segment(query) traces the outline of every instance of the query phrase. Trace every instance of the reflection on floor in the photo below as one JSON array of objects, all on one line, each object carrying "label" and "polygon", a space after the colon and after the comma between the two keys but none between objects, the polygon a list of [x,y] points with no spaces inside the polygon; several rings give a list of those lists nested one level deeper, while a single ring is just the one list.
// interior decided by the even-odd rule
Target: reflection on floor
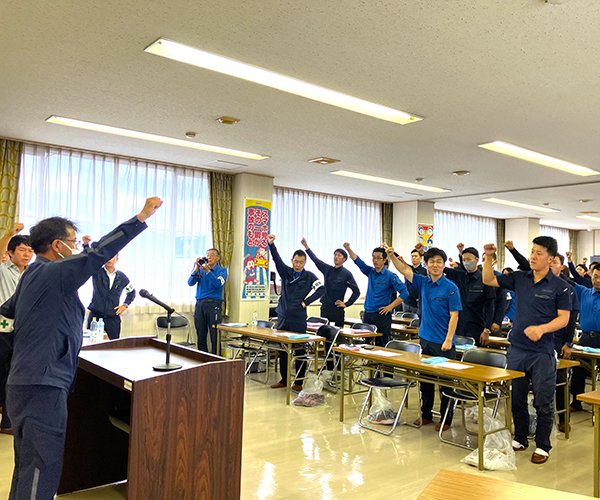
[{"label": "reflection on floor", "polygon": [[[391,438],[358,427],[356,422],[363,395],[347,398],[345,423],[339,423],[338,397],[325,391],[327,406],[312,408],[285,406],[285,389],[274,389],[246,378],[242,488],[242,499],[386,499],[390,498],[415,499],[440,469],[445,468],[476,474],[486,474],[502,479],[591,496],[593,489],[593,430],[590,412],[574,413],[571,439],[567,441],[562,434],[554,438],[550,461],[538,467],[529,461],[534,447],[517,455],[517,470],[510,472],[478,472],[476,468],[462,464],[460,460],[468,454],[467,450],[441,443],[432,424],[420,430],[400,425]],[[12,437],[0,434],[0,499],[8,496],[12,466]],[[124,484],[60,497],[66,499],[125,499]],[[417,417],[416,394],[411,396],[404,420],[411,421]],[[457,425],[450,430],[458,437],[464,436],[458,414],[455,420]]]}]

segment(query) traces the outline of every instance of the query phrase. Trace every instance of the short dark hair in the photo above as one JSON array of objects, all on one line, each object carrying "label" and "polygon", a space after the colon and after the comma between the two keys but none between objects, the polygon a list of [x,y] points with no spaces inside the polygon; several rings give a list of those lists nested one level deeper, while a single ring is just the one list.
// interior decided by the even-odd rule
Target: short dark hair
[{"label": "short dark hair", "polygon": [[590,264],[590,270],[594,271],[593,270],[600,267],[600,262],[594,262]]},{"label": "short dark hair", "polygon": [[340,248],[339,248],[334,251],[334,255],[335,253],[339,253],[345,258],[343,259],[347,260],[348,256],[347,252],[344,249]]},{"label": "short dark hair", "polygon": [[555,238],[548,236],[539,236],[533,239],[533,244],[541,246],[546,248],[548,254],[553,257],[557,256],[558,250],[558,246],[557,241]]},{"label": "short dark hair", "polygon": [[293,258],[297,256],[304,257],[305,261],[306,259],[306,252],[300,249],[295,251],[292,258]]},{"label": "short dark hair", "polygon": [[469,248],[465,248],[462,253],[463,255],[466,253],[472,254],[474,256],[479,259],[480,256],[478,251],[476,248],[472,247],[467,247]]},{"label": "short dark hair", "polygon": [[25,235],[14,235],[9,242],[7,249],[9,251],[14,252],[18,246],[22,244],[31,247],[29,236]]},{"label": "short dark hair", "polygon": [[442,250],[438,248],[434,247],[431,248],[425,252],[424,257],[424,261],[427,263],[429,259],[430,259],[437,256],[443,257],[442,258],[445,263],[447,259],[447,257],[446,253]]},{"label": "short dark hair", "polygon": [[411,255],[414,253],[420,254],[418,255],[421,256],[420,252],[416,249],[413,249],[411,252]]},{"label": "short dark hair", "polygon": [[513,273],[514,271],[511,267],[507,267],[502,270],[502,273],[504,273],[504,271],[508,271],[509,273]]},{"label": "short dark hair", "polygon": [[557,253],[555,257],[558,257],[561,263],[561,265],[565,265],[564,264],[565,257],[562,255],[558,253]]},{"label": "short dark hair", "polygon": [[69,237],[68,230],[69,228],[77,232],[79,231],[77,225],[73,222],[65,218],[59,217],[51,217],[41,221],[31,228],[30,237],[29,237],[32,249],[37,254],[44,253],[48,251],[51,244],[54,240]]},{"label": "short dark hair", "polygon": [[584,264],[577,264],[575,268],[580,267],[587,273],[588,269],[586,265]]},{"label": "short dark hair", "polygon": [[387,261],[387,253],[384,247],[377,247],[373,249],[372,254],[378,252],[382,254],[384,261]]}]

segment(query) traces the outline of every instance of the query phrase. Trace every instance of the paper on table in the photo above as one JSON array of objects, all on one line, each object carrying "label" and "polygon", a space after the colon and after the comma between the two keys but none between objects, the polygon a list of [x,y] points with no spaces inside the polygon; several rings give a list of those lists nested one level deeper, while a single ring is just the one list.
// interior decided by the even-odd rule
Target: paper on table
[{"label": "paper on table", "polygon": [[364,354],[371,354],[379,356],[390,357],[398,356],[402,354],[403,353],[398,352],[394,352],[379,350],[371,350],[363,349],[361,348],[360,352]]},{"label": "paper on table", "polygon": [[471,368],[474,366],[472,365],[465,365],[460,363],[448,361],[440,363],[439,363],[433,366],[460,370],[464,369]]}]

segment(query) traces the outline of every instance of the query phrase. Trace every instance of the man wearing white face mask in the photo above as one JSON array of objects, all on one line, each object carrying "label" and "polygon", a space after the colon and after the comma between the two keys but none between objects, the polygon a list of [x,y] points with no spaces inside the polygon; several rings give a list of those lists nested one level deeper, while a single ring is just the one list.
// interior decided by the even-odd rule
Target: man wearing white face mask
[{"label": "man wearing white face mask", "polygon": [[72,388],[78,364],[78,357],[82,344],[82,326],[85,309],[78,296],[78,289],[110,259],[146,228],[145,220],[152,216],[163,202],[156,197],[148,199],[142,211],[135,217],[117,227],[94,246],[81,253],[77,251],[76,225],[67,219],[55,217],[41,221],[30,230],[30,242],[37,258],[20,280],[14,295],[0,309],[0,313],[9,318],[15,319],[13,353],[7,387],[7,408],[14,430],[15,465],[9,500],[28,499],[51,500],[56,492],[61,475],[67,420],[67,395]]},{"label": "man wearing white face mask", "polygon": [[494,314],[494,303],[496,299],[496,294],[493,288],[483,284],[481,271],[478,270],[479,254],[475,248],[470,247],[463,250],[463,245],[459,243],[458,247],[462,254],[462,269],[459,265],[456,269],[444,268],[444,274],[458,286],[463,309],[459,314],[459,318],[456,335],[471,337],[475,339],[476,344],[486,346],[489,342],[489,336]]}]

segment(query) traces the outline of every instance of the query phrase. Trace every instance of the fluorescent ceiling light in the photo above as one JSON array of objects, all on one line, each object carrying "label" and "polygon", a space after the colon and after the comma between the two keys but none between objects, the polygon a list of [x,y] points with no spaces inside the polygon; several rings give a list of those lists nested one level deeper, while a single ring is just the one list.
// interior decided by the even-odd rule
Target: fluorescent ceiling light
[{"label": "fluorescent ceiling light", "polygon": [[479,147],[510,156],[531,162],[577,175],[584,176],[596,175],[600,173],[589,168],[568,162],[511,144],[501,141],[494,141],[494,142],[478,145]]},{"label": "fluorescent ceiling light", "polygon": [[599,222],[600,222],[600,217],[588,216],[575,216],[578,218],[592,221]]},{"label": "fluorescent ceiling light", "polygon": [[411,188],[412,189],[427,191],[436,193],[449,192],[449,190],[420,184],[410,183],[393,179],[374,176],[352,172],[342,170],[330,172],[331,174],[336,175],[374,182],[382,183]]},{"label": "fluorescent ceiling light", "polygon": [[52,116],[45,121],[51,123],[99,132],[106,133],[128,137],[195,149],[234,156],[257,160],[269,158],[268,156],[210,145],[153,134],[89,122],[73,119],[56,116]]},{"label": "fluorescent ceiling light", "polygon": [[160,38],[145,49],[145,52],[239,78],[345,109],[395,123],[406,124],[422,120],[423,118],[412,114],[387,107],[337,92],[290,77],[207,52],[166,39]]},{"label": "fluorescent ceiling light", "polygon": [[559,210],[536,206],[512,201],[494,198],[489,198],[487,199],[483,199],[482,201],[490,202],[509,206],[526,209],[537,211],[548,212],[559,212]]}]

